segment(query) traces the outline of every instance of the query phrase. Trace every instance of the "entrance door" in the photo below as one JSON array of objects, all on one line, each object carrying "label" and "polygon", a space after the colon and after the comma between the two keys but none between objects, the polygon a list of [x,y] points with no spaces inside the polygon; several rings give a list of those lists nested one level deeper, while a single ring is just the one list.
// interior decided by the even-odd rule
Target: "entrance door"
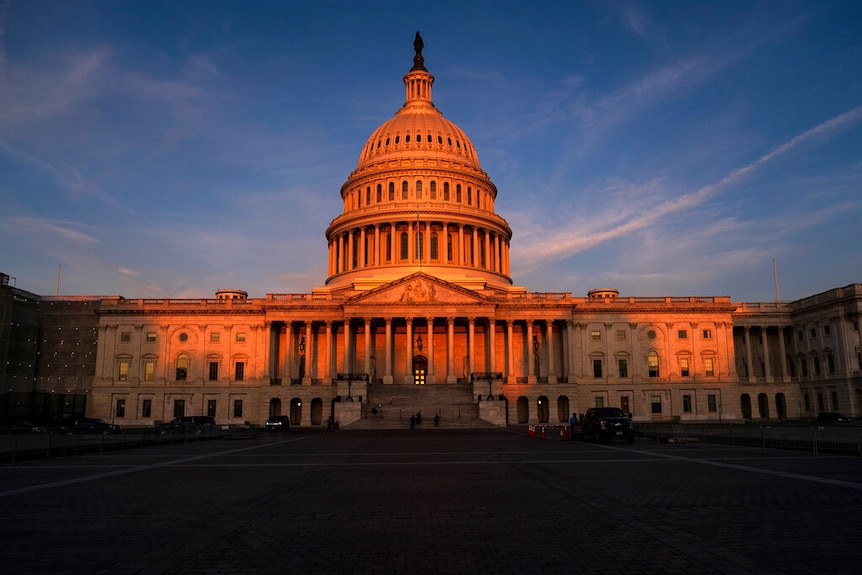
[{"label": "entrance door", "polygon": [[419,385],[424,385],[426,381],[427,359],[422,356],[415,356],[413,362],[413,374],[414,384]]},{"label": "entrance door", "polygon": [[629,400],[628,396],[621,396],[620,399],[620,407],[622,411],[626,414],[630,413],[630,407]]}]

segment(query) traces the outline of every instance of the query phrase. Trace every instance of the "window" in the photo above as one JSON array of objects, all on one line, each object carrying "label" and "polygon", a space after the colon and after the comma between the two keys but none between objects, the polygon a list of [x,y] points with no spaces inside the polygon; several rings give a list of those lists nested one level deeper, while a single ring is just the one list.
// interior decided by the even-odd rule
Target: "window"
[{"label": "window", "polygon": [[406,232],[402,232],[400,235],[400,260],[407,260],[409,251],[408,248],[408,236]]},{"label": "window", "polygon": [[708,329],[704,329],[703,332],[703,339],[711,339],[712,337],[712,331]]},{"label": "window", "polygon": [[687,339],[687,330],[678,330],[678,338],[681,339]]},{"label": "window", "polygon": [[594,398],[594,407],[599,408],[603,408],[604,406],[604,398],[600,396],[598,396]]},{"label": "window", "polygon": [[830,353],[826,355],[828,372],[830,375],[834,375],[835,371],[835,366],[834,355]]},{"label": "window", "polygon": [[415,184],[415,195],[417,199],[421,199],[422,197],[422,182],[421,180],[417,180]]},{"label": "window", "polygon": [[452,234],[447,234],[447,260],[451,262],[453,259],[453,241]]},{"label": "window", "polygon": [[235,381],[242,381],[244,378],[244,362],[236,362],[235,367]]},{"label": "window", "polygon": [[430,253],[430,257],[433,261],[438,259],[438,234],[435,232],[431,234]]},{"label": "window", "polygon": [[187,380],[189,364],[188,356],[184,354],[180,354],[177,358],[176,365],[176,381],[183,381]]},{"label": "window", "polygon": [[616,337],[617,341],[625,341],[626,339],[626,334],[625,330],[617,330],[616,333]]},{"label": "window", "polygon": [[129,361],[119,361],[119,366],[118,381],[127,381],[128,379],[129,365]]},{"label": "window", "polygon": [[618,360],[619,378],[627,378],[627,359],[620,358]]},{"label": "window", "polygon": [[602,378],[602,359],[593,359],[593,370],[595,378]]},{"label": "window", "polygon": [[154,381],[155,362],[150,360],[144,362],[144,381]]},{"label": "window", "polygon": [[651,414],[662,414],[662,407],[661,396],[657,395],[653,395],[650,399],[651,405]]},{"label": "window", "polygon": [[803,340],[804,336],[802,331],[799,331],[797,335],[798,335],[798,340],[801,341]]},{"label": "window", "polygon": [[[430,187],[429,191],[430,193],[430,199],[435,200],[436,200],[436,191],[437,193],[436,181],[432,180],[429,185]],[[430,135],[429,137],[429,142],[430,140]]]},{"label": "window", "polygon": [[650,351],[647,356],[648,369],[648,373],[649,377],[659,377],[659,358],[657,352],[653,351]]},{"label": "window", "polygon": [[807,361],[803,358],[801,358],[800,361],[801,373],[802,377],[807,377],[808,375],[808,368]]},{"label": "window", "polygon": [[461,184],[456,184],[456,196],[455,200],[458,204],[462,202],[462,197],[461,193],[462,187],[461,189]]},{"label": "window", "polygon": [[450,197],[450,187],[449,182],[444,182],[443,187],[443,197],[444,201],[449,201]]},{"label": "window", "polygon": [[217,409],[217,401],[214,399],[208,399],[207,402],[207,415],[214,418],[216,417]]},{"label": "window", "polygon": [[236,342],[245,342],[246,340],[246,334],[243,332],[238,332],[236,335]]},{"label": "window", "polygon": [[395,197],[395,186],[394,182],[390,182],[389,184],[388,195],[388,200],[390,201],[394,201]]},{"label": "window", "polygon": [[401,196],[402,200],[407,200],[408,198],[408,184],[406,180],[402,182],[402,191]]},{"label": "window", "polygon": [[708,376],[714,376],[714,365],[713,358],[709,357],[705,357],[703,360],[705,375]]},{"label": "window", "polygon": [[369,205],[371,202],[371,190],[370,186],[367,186],[366,191],[366,205]]},{"label": "window", "polygon": [[130,332],[122,332],[120,338],[121,342],[130,342],[131,340],[131,336]]},{"label": "window", "polygon": [[831,404],[830,408],[834,410],[838,410],[838,398],[837,391],[833,389],[830,392]]},{"label": "window", "polygon": [[235,399],[233,406],[233,416],[236,418],[241,418],[243,415],[243,401],[240,399]]},{"label": "window", "polygon": [[215,332],[210,334],[210,341],[213,343],[218,343],[220,340],[220,333]]},{"label": "window", "polygon": [[183,332],[181,333],[180,333],[178,337],[179,341],[184,342],[186,342],[187,341],[189,337],[187,333]]},{"label": "window", "polygon": [[683,395],[683,412],[686,413],[691,413],[692,411],[692,405],[691,396],[689,395]]},{"label": "window", "polygon": [[715,394],[709,394],[707,397],[707,406],[709,412],[713,413],[717,411],[717,402]]},{"label": "window", "polygon": [[823,334],[826,338],[827,337],[831,335],[831,330],[829,325],[825,325],[824,327],[823,325]]},{"label": "window", "polygon": [[591,340],[594,341],[601,341],[601,332],[597,330],[593,330],[595,331],[591,331]]},{"label": "window", "polygon": [[810,331],[810,337],[811,339],[815,339],[817,336],[817,332],[816,328],[811,328]]},{"label": "window", "polygon": [[821,371],[820,358],[816,356],[814,357],[813,358],[813,363],[814,375],[818,377],[821,373]]},{"label": "window", "polygon": [[173,417],[183,417],[185,414],[185,399],[175,399],[173,407]]},{"label": "window", "polygon": [[218,380],[218,369],[219,365],[217,361],[209,362],[209,380],[214,381]]},{"label": "window", "polygon": [[468,205],[472,205],[472,189],[469,185],[467,188],[467,203]]},{"label": "window", "polygon": [[376,202],[381,204],[382,200],[382,185],[378,183],[376,189]]},{"label": "window", "polygon": [[150,418],[152,415],[152,399],[144,399],[142,402],[142,410],[141,414],[142,418]]},{"label": "window", "polygon": [[156,333],[154,332],[148,332],[146,335],[146,341],[150,343],[155,342],[156,340]]},{"label": "window", "polygon": [[116,402],[115,416],[118,418],[125,418],[126,403],[126,399],[117,399]]},{"label": "window", "polygon": [[690,375],[689,370],[689,359],[685,357],[679,359],[680,368],[680,372],[682,377],[687,377]]},{"label": "window", "polygon": [[818,411],[823,411],[825,410],[824,399],[822,391],[817,391],[817,397]]},{"label": "window", "polygon": [[809,393],[806,392],[804,395],[804,402],[805,410],[807,411],[811,411],[811,404],[810,397]]}]

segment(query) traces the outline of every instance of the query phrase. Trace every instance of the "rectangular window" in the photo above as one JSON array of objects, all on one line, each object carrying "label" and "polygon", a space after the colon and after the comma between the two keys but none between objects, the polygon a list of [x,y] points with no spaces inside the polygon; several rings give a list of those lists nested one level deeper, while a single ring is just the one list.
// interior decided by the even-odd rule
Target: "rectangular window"
[{"label": "rectangular window", "polygon": [[233,415],[235,418],[239,418],[243,416],[243,401],[237,398],[234,402]]},{"label": "rectangular window", "polygon": [[712,331],[708,329],[704,329],[703,332],[703,339],[711,339],[712,337]]},{"label": "rectangular window", "polygon": [[156,340],[156,333],[154,332],[148,332],[146,335],[146,341],[150,343],[155,342]]},{"label": "rectangular window", "polygon": [[816,339],[817,335],[817,331],[816,328],[811,328],[810,331],[810,338],[812,339]]},{"label": "rectangular window", "polygon": [[619,377],[624,378],[628,377],[627,372],[627,359],[621,359],[618,359]]},{"label": "rectangular window", "polygon": [[594,378],[602,378],[602,359],[593,359],[593,364]]},{"label": "rectangular window", "polygon": [[829,325],[825,325],[824,327],[823,325],[823,335],[827,337],[831,335],[831,329]]},{"label": "rectangular window", "polygon": [[705,375],[708,376],[714,376],[714,371],[713,358],[707,357],[703,359]]},{"label": "rectangular window", "polygon": [[596,408],[600,408],[604,407],[604,398],[600,396],[596,397],[595,398],[594,403]]},{"label": "rectangular window", "polygon": [[217,402],[213,399],[209,399],[207,402],[207,415],[214,418],[216,417],[217,406]]},{"label": "rectangular window", "polygon": [[144,381],[154,381],[155,362],[150,360],[144,362]]},{"label": "rectangular window", "polygon": [[662,407],[661,396],[657,395],[653,395],[655,396],[651,396],[651,414],[662,414]]},{"label": "rectangular window", "polygon": [[809,393],[806,392],[804,395],[804,402],[805,410],[807,411],[811,411],[811,404],[810,397]]},{"label": "rectangular window", "polygon": [[212,343],[216,343],[220,341],[220,333],[215,332],[210,334],[210,340]]},{"label": "rectangular window", "polygon": [[183,417],[185,414],[185,399],[175,399],[173,407],[173,417]]},{"label": "rectangular window", "polygon": [[835,355],[829,354],[827,356],[827,362],[828,372],[830,375],[834,375],[835,371],[835,367],[834,356]]},{"label": "rectangular window", "polygon": [[681,377],[687,377],[690,375],[689,370],[689,358],[679,358]]},{"label": "rectangular window", "polygon": [[121,342],[130,342],[131,340],[131,336],[130,332],[122,332],[121,335]]},{"label": "rectangular window", "polygon": [[118,418],[125,418],[126,400],[124,399],[117,399],[116,404],[115,416]]},{"label": "rectangular window", "polygon": [[678,338],[681,339],[687,339],[687,330],[678,330]]},{"label": "rectangular window", "polygon": [[142,410],[141,414],[142,418],[150,418],[152,413],[152,399],[144,399],[142,402]]},{"label": "rectangular window", "polygon": [[591,332],[591,337],[592,341],[601,341],[601,332],[596,330],[595,330]]},{"label": "rectangular window", "polygon": [[692,405],[691,396],[689,395],[683,395],[683,412],[686,413],[691,413],[692,411]]},{"label": "rectangular window", "polygon": [[716,395],[712,394],[707,395],[708,411],[712,413],[717,412],[717,406]]},{"label": "rectangular window", "polygon": [[129,361],[119,361],[119,366],[118,381],[128,381],[129,365]]},{"label": "rectangular window", "polygon": [[831,390],[830,394],[831,402],[831,409],[836,410],[838,410],[838,398],[837,391],[835,390]]},{"label": "rectangular window", "polygon": [[626,339],[626,334],[625,330],[617,330],[616,335],[616,339],[619,341],[625,341]]},{"label": "rectangular window", "polygon": [[235,367],[235,380],[240,381],[244,380],[244,362],[236,362]]},{"label": "rectangular window", "polygon": [[821,372],[820,358],[816,356],[814,358],[813,356],[813,361],[814,375],[818,376],[822,373]]},{"label": "rectangular window", "polygon": [[218,362],[209,362],[209,380],[214,381],[218,380]]},{"label": "rectangular window", "polygon": [[236,335],[236,341],[239,342],[245,342],[246,340],[246,334],[243,332],[238,332]]},{"label": "rectangular window", "polygon": [[818,391],[817,393],[817,397],[818,411],[823,411],[825,410],[824,399],[822,391]]},{"label": "rectangular window", "polygon": [[798,335],[798,340],[801,341],[804,339],[804,336],[802,331],[799,331],[797,335]]},{"label": "rectangular window", "polygon": [[653,377],[659,377],[659,361],[658,354],[654,352],[650,352],[648,355],[648,376],[652,378]]}]

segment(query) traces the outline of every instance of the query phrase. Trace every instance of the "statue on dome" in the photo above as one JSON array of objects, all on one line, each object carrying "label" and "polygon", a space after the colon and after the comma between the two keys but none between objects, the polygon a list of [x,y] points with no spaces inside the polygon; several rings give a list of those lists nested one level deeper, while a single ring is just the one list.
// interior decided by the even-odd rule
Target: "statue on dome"
[{"label": "statue on dome", "polygon": [[424,65],[424,59],[422,55],[422,51],[424,47],[424,43],[420,34],[417,30],[413,43],[415,52],[413,66],[410,71],[416,70],[420,70],[427,71]]}]

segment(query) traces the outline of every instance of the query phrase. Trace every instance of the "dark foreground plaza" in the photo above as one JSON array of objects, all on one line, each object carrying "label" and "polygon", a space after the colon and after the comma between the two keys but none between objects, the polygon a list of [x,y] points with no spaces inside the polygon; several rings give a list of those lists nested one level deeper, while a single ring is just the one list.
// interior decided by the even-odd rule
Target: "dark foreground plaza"
[{"label": "dark foreground plaza", "polygon": [[431,429],[412,431],[344,431],[328,436],[308,431],[118,451],[1,465],[0,474],[4,574],[42,574],[271,573],[275,574],[444,573],[854,573],[862,563],[858,521],[862,514],[862,458],[694,443],[657,443],[641,438],[633,445],[530,440],[524,430],[453,431]]}]

